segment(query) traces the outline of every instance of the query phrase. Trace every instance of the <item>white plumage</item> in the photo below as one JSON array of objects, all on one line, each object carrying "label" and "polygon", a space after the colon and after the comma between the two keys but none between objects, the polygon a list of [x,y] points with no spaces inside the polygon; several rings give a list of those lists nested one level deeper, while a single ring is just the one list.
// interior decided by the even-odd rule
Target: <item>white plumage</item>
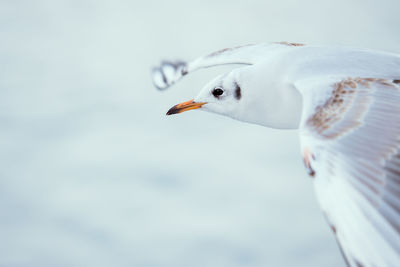
[{"label": "white plumage", "polygon": [[288,129],[299,128],[301,149],[307,170],[314,180],[315,189],[322,209],[339,243],[349,266],[382,267],[400,266],[400,56],[395,54],[355,48],[324,46],[312,46],[283,42],[270,44],[249,45],[218,51],[189,62],[165,62],[153,70],[153,82],[158,89],[166,89],[187,74],[201,68],[225,64],[243,64],[230,72],[219,76],[204,87],[195,99],[175,106],[167,114],[173,114],[192,109],[201,109],[225,115],[240,120],[275,128]]}]

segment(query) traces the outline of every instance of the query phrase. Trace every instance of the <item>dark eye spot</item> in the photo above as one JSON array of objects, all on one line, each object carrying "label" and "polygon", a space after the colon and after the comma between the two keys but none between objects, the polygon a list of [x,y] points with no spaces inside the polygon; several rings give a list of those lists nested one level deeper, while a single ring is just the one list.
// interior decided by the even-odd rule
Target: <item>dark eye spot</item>
[{"label": "dark eye spot", "polygon": [[217,87],[218,88],[215,88],[212,92],[212,94],[216,97],[217,97],[221,96],[224,92],[222,89]]},{"label": "dark eye spot", "polygon": [[240,86],[236,83],[235,84],[235,98],[238,100],[240,100],[241,96],[241,90]]}]

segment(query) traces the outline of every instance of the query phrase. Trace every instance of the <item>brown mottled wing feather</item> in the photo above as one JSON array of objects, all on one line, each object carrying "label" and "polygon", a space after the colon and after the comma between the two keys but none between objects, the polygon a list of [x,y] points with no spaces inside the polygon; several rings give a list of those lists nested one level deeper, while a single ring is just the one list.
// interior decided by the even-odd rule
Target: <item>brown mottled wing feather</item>
[{"label": "brown mottled wing feather", "polygon": [[333,82],[312,83],[308,89],[306,83],[296,85],[303,94],[304,106],[301,128],[301,140],[303,151],[308,151],[314,156],[308,159],[309,168],[314,171],[316,192],[320,203],[330,223],[336,230],[336,235],[350,266],[400,266],[400,89],[398,80],[390,80],[367,78],[348,78]]}]

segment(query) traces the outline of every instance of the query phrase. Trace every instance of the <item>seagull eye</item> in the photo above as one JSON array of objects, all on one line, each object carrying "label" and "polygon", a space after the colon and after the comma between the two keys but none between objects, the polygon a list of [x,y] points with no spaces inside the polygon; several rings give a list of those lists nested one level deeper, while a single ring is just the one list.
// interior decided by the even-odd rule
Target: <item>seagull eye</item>
[{"label": "seagull eye", "polygon": [[215,88],[212,92],[212,94],[216,97],[217,97],[221,96],[224,92],[222,89],[217,87],[218,88]]}]

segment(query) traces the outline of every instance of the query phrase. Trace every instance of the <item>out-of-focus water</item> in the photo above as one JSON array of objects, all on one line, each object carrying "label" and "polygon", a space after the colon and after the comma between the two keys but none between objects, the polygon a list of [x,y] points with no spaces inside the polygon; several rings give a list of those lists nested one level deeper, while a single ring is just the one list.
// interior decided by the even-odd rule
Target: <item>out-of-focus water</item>
[{"label": "out-of-focus water", "polygon": [[192,98],[209,79],[228,68],[201,71],[186,78],[169,91],[160,93],[153,88],[150,78],[150,68],[164,58],[190,59],[211,51],[247,43],[282,41],[345,44],[400,52],[398,1],[268,1],[204,1],[196,3],[185,1],[20,1],[2,0],[0,4],[0,220],[0,266],[203,266],[345,266],[332,236],[320,212],[313,194],[312,182],[306,175],[301,162],[296,131],[277,131],[198,111],[170,117],[163,115],[172,105]]}]

